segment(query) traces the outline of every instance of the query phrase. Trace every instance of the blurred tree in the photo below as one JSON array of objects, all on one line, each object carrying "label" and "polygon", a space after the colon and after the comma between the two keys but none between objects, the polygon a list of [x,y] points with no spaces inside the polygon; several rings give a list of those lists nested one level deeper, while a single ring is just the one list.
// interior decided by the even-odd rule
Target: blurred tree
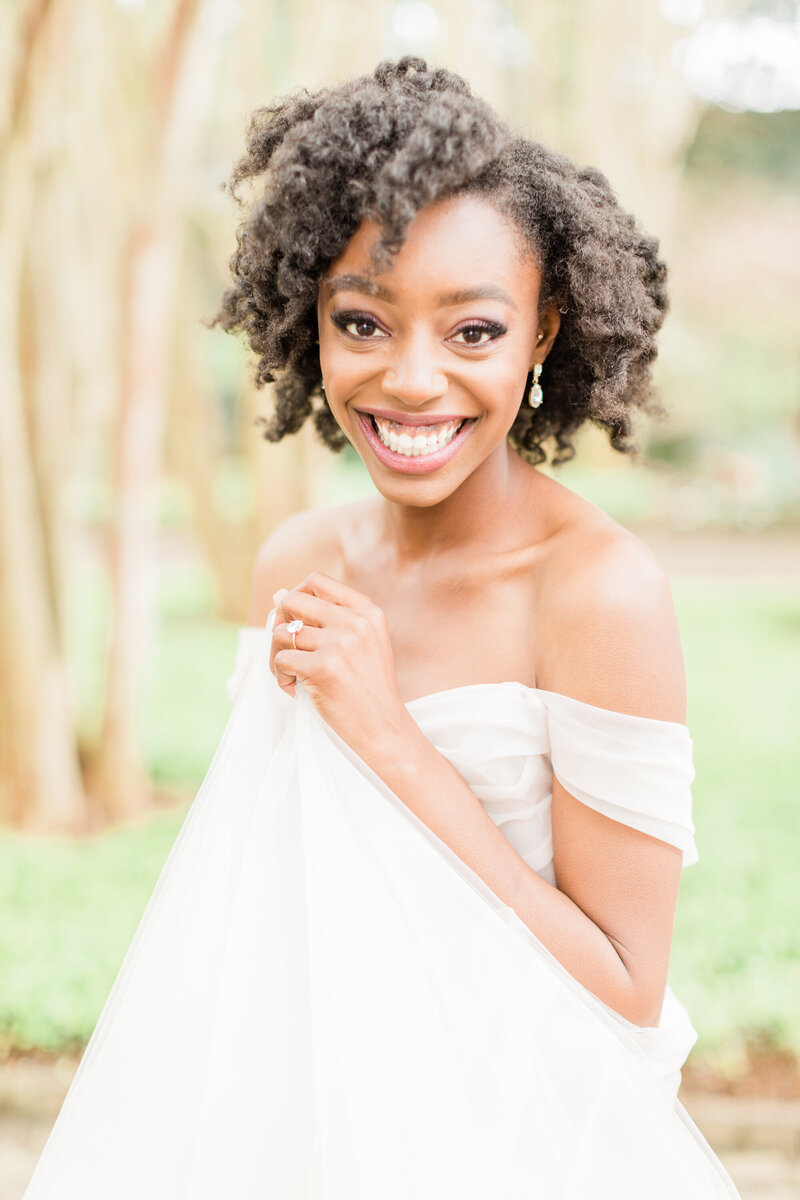
[{"label": "blurred tree", "polygon": [[[94,812],[81,781],[76,730],[65,658],[63,613],[72,548],[61,510],[76,436],[89,410],[71,414],[71,386],[79,365],[102,386],[111,469],[112,518],[107,540],[112,612],[101,739],[84,751],[90,788],[107,816],[130,814],[148,804],[150,792],[136,732],[136,712],[143,668],[149,662],[155,626],[156,494],[160,476],[175,284],[180,248],[176,179],[193,150],[197,107],[183,102],[181,81],[201,0],[176,0],[163,25],[143,20],[134,32],[120,24],[130,15],[93,0],[31,0],[15,27],[18,53],[3,147],[4,188],[0,253],[3,270],[0,451],[0,561],[3,577],[0,704],[5,717],[2,747],[2,814],[7,821],[30,827],[86,827]],[[69,302],[75,298],[81,317],[98,317],[95,339],[79,338],[87,362],[73,344]],[[69,52],[83,59],[78,95]],[[94,390],[90,385],[79,399],[88,406]],[[69,107],[73,129],[65,130],[64,107]]]},{"label": "blurred tree", "polygon": [[[114,512],[109,547],[114,615],[107,666],[103,731],[95,762],[95,786],[112,816],[126,815],[148,805],[150,790],[142,762],[136,717],[144,667],[151,662],[156,622],[156,579],[158,531],[155,497],[161,472],[170,344],[173,334],[175,288],[180,254],[180,192],[176,182],[192,153],[202,107],[181,103],[185,69],[201,0],[176,0],[155,53],[137,55],[134,95],[129,110],[139,118],[125,202],[129,214],[121,255],[119,410],[114,424],[113,471]],[[111,31],[110,45],[119,44]]]},{"label": "blurred tree", "polygon": [[75,722],[63,652],[63,628],[54,547],[56,525],[43,475],[37,471],[36,434],[43,431],[32,410],[30,382],[30,326],[20,301],[26,285],[33,196],[34,146],[43,135],[48,108],[53,101],[50,73],[71,12],[45,0],[30,0],[18,17],[19,53],[11,79],[10,102],[0,152],[3,189],[0,205],[0,395],[0,722],[0,815],[4,820],[34,828],[78,828],[84,820],[85,799],[78,758]]},{"label": "blurred tree", "polygon": [[665,20],[655,0],[643,4],[635,0],[611,0],[601,6],[586,0],[572,0],[571,4],[519,5],[519,22],[532,41],[534,55],[525,88],[526,118],[533,119],[538,135],[578,162],[599,166],[608,177],[621,202],[668,241],[684,153],[703,110],[673,66],[674,48],[685,30]]}]

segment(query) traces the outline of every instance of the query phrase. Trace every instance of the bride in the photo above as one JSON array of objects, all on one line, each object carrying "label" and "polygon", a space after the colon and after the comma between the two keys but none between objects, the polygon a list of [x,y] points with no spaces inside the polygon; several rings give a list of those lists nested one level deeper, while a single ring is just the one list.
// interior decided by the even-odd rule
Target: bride
[{"label": "bride", "polygon": [[692,755],[679,636],[666,575],[645,545],[598,509],[537,469],[549,441],[563,461],[587,420],[607,429],[614,449],[632,453],[632,410],[648,404],[649,369],[667,302],[658,248],[619,207],[604,178],[510,132],[459,77],[408,58],[338,87],[292,97],[256,112],[232,185],[263,176],[261,192],[246,213],[217,324],[243,332],[258,357],[258,382],[276,381],[276,408],[265,435],[274,442],[312,420],[331,450],[353,445],[377,489],[369,500],[296,516],[271,533],[256,558],[250,628],[241,631],[231,721],[151,899],[26,1195],[27,1200],[324,1198],[328,1200],[735,1197],[733,1184],[676,1098],[681,1067],[696,1035],[666,980],[681,868],[697,859],[691,816]]}]

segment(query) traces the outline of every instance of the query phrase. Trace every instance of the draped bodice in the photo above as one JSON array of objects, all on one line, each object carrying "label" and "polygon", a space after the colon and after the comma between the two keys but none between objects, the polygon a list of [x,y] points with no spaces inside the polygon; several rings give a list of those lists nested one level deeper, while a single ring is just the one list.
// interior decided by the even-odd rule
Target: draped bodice
[{"label": "draped bodice", "polygon": [[509,841],[532,868],[554,883],[550,809],[554,776],[573,797],[602,814],[681,848],[685,866],[698,860],[691,817],[692,742],[686,725],[624,714],[590,705],[560,694],[511,683],[471,685],[421,697],[408,705],[410,713],[436,747],[452,762]]},{"label": "draped bodice", "polygon": [[[621,713],[517,682],[466,685],[422,696],[408,703],[410,714],[432,743],[453,764],[498,827],[532,869],[555,885],[551,820],[552,785],[554,776],[574,798],[604,815],[681,848],[684,866],[698,861],[692,820],[693,744],[686,724]],[[697,1037],[686,1009],[667,985],[659,1026],[639,1027],[626,1023],[629,1036],[637,1040],[672,1095],[678,1092],[681,1068]],[[230,696],[235,700],[257,648],[263,645],[261,628],[240,628],[235,668],[227,683]]]},{"label": "draped bodice", "polygon": [[[436,748],[455,766],[497,826],[530,866],[551,883],[555,883],[550,811],[554,776],[573,797],[604,815],[681,848],[684,866],[698,861],[691,812],[691,787],[694,777],[691,736],[685,724],[620,713],[517,682],[465,685],[413,699],[407,706],[414,719]],[[228,684],[232,697],[237,692],[262,630],[247,626],[240,630],[236,666]]]}]

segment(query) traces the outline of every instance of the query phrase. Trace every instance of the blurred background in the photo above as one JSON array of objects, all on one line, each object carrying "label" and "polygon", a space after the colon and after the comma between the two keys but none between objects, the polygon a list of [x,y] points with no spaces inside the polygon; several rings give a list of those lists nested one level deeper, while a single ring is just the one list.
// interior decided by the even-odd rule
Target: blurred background
[{"label": "blurred background", "polygon": [[[552,473],[650,542],[669,571],[684,640],[697,777],[694,792],[700,862],[683,877],[670,979],[701,1034],[684,1077],[699,1091],[800,1100],[800,818],[800,339],[800,12],[796,0],[317,0],[24,0],[0,5],[0,1058],[5,1064],[6,1140],[22,1182],[62,1084],[92,1029],[162,864],[224,728],[237,625],[245,621],[254,550],[276,522],[300,507],[340,502],[370,489],[357,458],[329,454],[308,430],[276,448],[261,441],[255,422],[271,401],[252,387],[249,357],[235,339],[202,323],[217,310],[240,215],[221,185],[242,150],[249,112],[277,95],[370,71],[382,58],[414,53],[463,73],[515,126],[607,174],[621,199],[660,240],[671,270],[673,304],[656,373],[669,420],[639,426],[644,462],[631,464],[593,427],[579,435],[577,459]],[[52,1067],[55,1091],[37,1074],[22,1119],[17,1094],[36,1063]]]}]

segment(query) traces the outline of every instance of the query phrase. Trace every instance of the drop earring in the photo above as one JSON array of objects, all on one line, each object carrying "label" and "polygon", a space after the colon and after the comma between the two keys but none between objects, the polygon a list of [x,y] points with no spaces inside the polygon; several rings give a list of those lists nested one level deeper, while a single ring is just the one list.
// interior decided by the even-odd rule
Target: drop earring
[{"label": "drop earring", "polygon": [[528,394],[528,403],[532,408],[536,408],[542,404],[543,400],[543,390],[538,381],[543,369],[541,363],[536,363],[533,368],[531,383]]},{"label": "drop earring", "polygon": [[323,396],[325,395],[325,387],[324,380],[321,379],[320,384],[320,389]]}]

